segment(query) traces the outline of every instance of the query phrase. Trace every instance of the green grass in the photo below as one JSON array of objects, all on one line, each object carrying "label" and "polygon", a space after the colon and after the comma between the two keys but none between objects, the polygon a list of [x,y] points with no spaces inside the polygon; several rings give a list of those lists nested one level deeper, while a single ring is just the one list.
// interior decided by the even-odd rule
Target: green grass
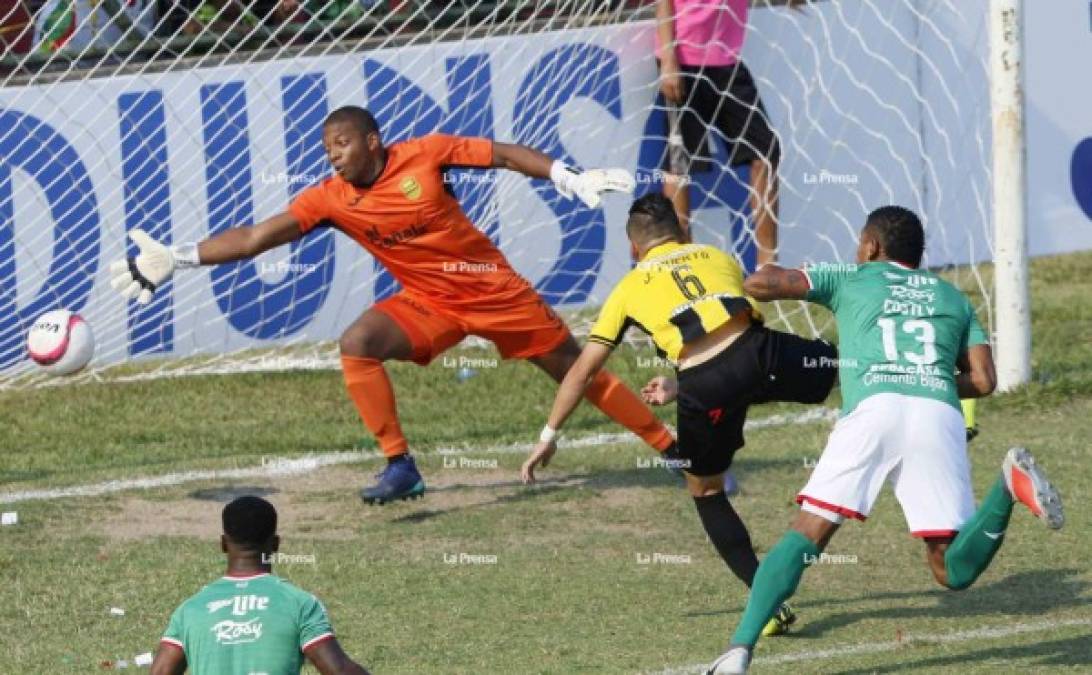
[{"label": "green grass", "polygon": [[[146,492],[2,505],[19,513],[19,526],[0,528],[0,673],[86,673],[100,670],[100,662],[152,650],[173,607],[223,570],[215,532],[222,494],[262,487],[281,511],[284,552],[315,555],[316,565],[283,565],[277,572],[324,599],[346,650],[377,673],[632,673],[705,662],[719,653],[743,606],[744,593],[705,538],[690,500],[673,477],[638,465],[650,452],[629,443],[560,452],[537,489],[515,483],[521,455],[469,451],[468,457],[498,459],[496,470],[449,468],[432,448],[467,443],[471,448],[533,438],[554,393],[551,383],[527,363],[504,363],[460,384],[451,368],[392,365],[402,418],[432,490],[424,501],[367,510],[354,495],[378,464],[373,459],[300,477],[194,483]],[[980,404],[981,435],[971,446],[977,495],[994,479],[1004,448],[1020,443],[1032,447],[1067,499],[1067,529],[1053,534],[1025,513],[1016,512],[1001,553],[977,585],[961,593],[943,591],[932,582],[920,543],[909,537],[894,498],[886,493],[868,523],[846,525],[828,551],[857,556],[857,564],[817,566],[807,572],[795,603],[801,619],[793,636],[762,641],[759,659],[900,640],[901,647],[762,666],[754,672],[1087,672],[1092,666],[1092,576],[1088,562],[1092,484],[1087,451],[1092,432],[1092,319],[1084,299],[1092,295],[1092,253],[1040,260],[1033,263],[1034,384]],[[198,377],[123,384],[100,384],[0,393],[0,493],[207,467],[255,466],[264,457],[352,449],[364,436],[336,371]],[[751,430],[736,465],[745,490],[735,501],[761,554],[775,542],[795,512],[791,500],[823,446],[829,423]],[[633,385],[657,373],[637,362],[645,353],[625,350],[610,365]],[[617,431],[588,406],[582,406],[568,434]],[[496,565],[448,565],[444,554],[496,555]],[[658,553],[690,557],[689,564],[640,564],[637,557]],[[1025,632],[968,638],[966,630],[1018,628]],[[762,406],[751,418],[803,408]],[[124,607],[125,617],[109,616],[109,607]]]}]

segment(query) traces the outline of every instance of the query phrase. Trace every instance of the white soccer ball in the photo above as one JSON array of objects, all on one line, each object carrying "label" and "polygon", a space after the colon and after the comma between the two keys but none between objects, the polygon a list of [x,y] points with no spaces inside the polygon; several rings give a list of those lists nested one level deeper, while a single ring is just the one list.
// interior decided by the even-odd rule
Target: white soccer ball
[{"label": "white soccer ball", "polygon": [[45,312],[33,323],[28,333],[27,343],[29,356],[33,360],[47,372],[53,375],[71,375],[84,368],[91,359],[94,352],[94,339],[92,331],[88,323],[76,313],[62,309]]}]

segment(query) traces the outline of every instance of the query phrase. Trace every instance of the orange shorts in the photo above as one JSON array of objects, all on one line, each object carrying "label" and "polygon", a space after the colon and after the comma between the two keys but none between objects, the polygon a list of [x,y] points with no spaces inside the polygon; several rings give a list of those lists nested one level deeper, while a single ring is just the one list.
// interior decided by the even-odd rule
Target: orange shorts
[{"label": "orange shorts", "polygon": [[527,287],[511,299],[505,301],[500,309],[495,306],[488,310],[470,307],[457,310],[442,307],[419,294],[404,290],[372,306],[393,319],[409,338],[413,349],[411,360],[423,366],[470,335],[475,335],[493,341],[502,358],[526,359],[548,353],[556,349],[572,335],[562,320],[532,287]]}]

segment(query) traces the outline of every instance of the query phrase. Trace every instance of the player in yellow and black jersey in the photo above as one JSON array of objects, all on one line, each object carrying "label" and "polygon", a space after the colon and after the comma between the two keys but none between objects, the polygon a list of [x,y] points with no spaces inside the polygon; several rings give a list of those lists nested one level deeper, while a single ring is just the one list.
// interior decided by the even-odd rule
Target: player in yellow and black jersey
[{"label": "player in yellow and black jersey", "polygon": [[[678,443],[664,454],[679,462],[705,530],[730,569],[750,588],[758,562],[745,526],[724,493],[724,477],[737,450],[744,445],[743,426],[749,405],[768,401],[823,402],[832,388],[836,373],[837,350],[824,340],[811,340],[765,328],[756,302],[743,292],[743,273],[735,259],[714,247],[688,243],[670,202],[660,194],[649,194],[637,200],[630,209],[627,230],[636,266],[622,279],[609,296],[581,354],[559,388],[547,424],[522,470],[524,482],[533,482],[535,467],[547,464],[556,449],[554,436],[582,398],[584,390],[632,325],[650,334],[658,349],[677,366],[678,380],[656,377],[643,390],[647,403],[664,404],[677,399]],[[766,634],[783,633],[794,618],[786,605],[770,622]]]},{"label": "player in yellow and black jersey", "polygon": [[609,296],[588,339],[612,348],[618,345],[629,326],[636,326],[652,336],[657,347],[673,362],[677,362],[684,347],[689,344],[693,353],[693,344],[729,324],[743,327],[762,318],[754,301],[744,295],[742,288],[742,270],[733,258],[712,246],[682,243],[672,238],[657,244],[658,237],[633,269],[622,279]]}]

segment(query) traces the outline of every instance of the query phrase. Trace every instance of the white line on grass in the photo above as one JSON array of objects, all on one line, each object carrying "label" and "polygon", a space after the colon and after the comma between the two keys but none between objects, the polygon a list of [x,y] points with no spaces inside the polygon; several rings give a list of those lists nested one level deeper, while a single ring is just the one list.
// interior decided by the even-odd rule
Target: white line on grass
[{"label": "white line on grass", "polygon": [[[951,633],[906,635],[900,640],[866,643],[848,644],[821,650],[812,650],[767,657],[759,657],[754,660],[754,665],[772,665],[803,661],[809,661],[865,654],[882,653],[917,644],[956,643],[982,639],[995,639],[1027,633],[1036,633],[1077,626],[1092,626],[1092,619],[1070,619],[1068,620],[1035,622],[999,627],[988,627]],[[691,675],[704,672],[710,665],[706,663],[669,668],[661,671],[656,671],[654,675]]]},{"label": "white line on grass", "polygon": [[[293,458],[279,457],[264,458],[261,465],[229,469],[184,471],[155,476],[111,480],[93,484],[0,493],[0,505],[32,500],[52,500],[73,497],[89,497],[129,490],[144,490],[201,481],[301,475],[329,466],[356,463],[369,459],[378,459],[381,455],[374,451],[344,451],[308,455]],[[828,408],[814,408],[802,413],[776,415],[747,422],[746,428],[752,429],[788,425],[806,424],[832,419],[838,412]],[[574,438],[562,438],[559,443],[560,448],[577,448],[636,441],[636,435],[627,432],[592,434]],[[527,453],[534,447],[532,443],[519,442],[507,444],[477,447],[468,444],[462,447],[439,447],[436,452],[443,454],[482,453],[513,454]]]}]

